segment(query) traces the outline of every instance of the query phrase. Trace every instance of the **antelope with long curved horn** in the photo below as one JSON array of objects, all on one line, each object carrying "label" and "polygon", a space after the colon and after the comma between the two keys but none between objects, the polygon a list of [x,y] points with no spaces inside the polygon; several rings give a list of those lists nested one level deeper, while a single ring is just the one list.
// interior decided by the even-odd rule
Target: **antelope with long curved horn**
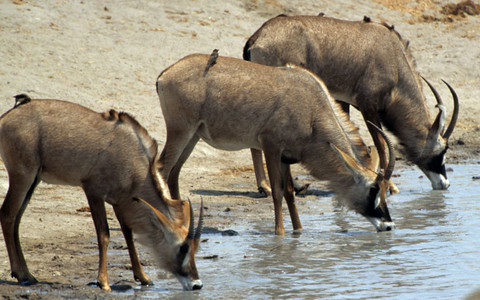
[{"label": "antelope with long curved horn", "polygon": [[311,72],[303,68],[294,66],[282,67],[271,67],[226,57],[218,57],[215,63],[204,76],[204,71],[209,55],[193,54],[182,59],[162,72],[157,79],[157,89],[167,129],[167,139],[160,157],[159,170],[167,182],[173,199],[180,199],[179,186],[179,176],[181,168],[193,150],[200,138],[215,148],[233,151],[248,148],[253,148],[264,151],[271,184],[275,215],[275,233],[283,236],[282,198],[286,199],[294,231],[302,228],[295,202],[290,164],[301,163],[318,179],[328,181],[328,185],[336,194],[337,202],[368,218],[377,230],[390,230],[394,227],[385,200],[386,191],[381,188],[390,178],[394,164],[393,149],[389,149],[391,157],[384,176],[376,173],[377,167],[353,124],[330,96],[323,82]]},{"label": "antelope with long curved horn", "polygon": [[[16,106],[0,118],[0,153],[8,173],[9,185],[7,194],[0,210],[0,220],[10,261],[12,275],[23,285],[35,284],[37,280],[29,271],[20,245],[19,228],[22,215],[28,204],[37,185],[42,181],[54,184],[81,186],[86,195],[96,230],[99,250],[98,285],[105,290],[111,290],[108,282],[106,253],[109,241],[109,230],[106,217],[105,202],[112,205],[124,235],[130,256],[134,278],[144,285],[151,285],[152,281],[142,269],[133,240],[133,232],[140,237],[140,241],[150,248],[160,266],[175,275],[186,290],[202,288],[194,260],[203,221],[199,221],[195,239],[191,239],[188,228],[193,226],[193,212],[190,202],[172,200],[158,171],[156,162],[159,158],[157,143],[135,119],[126,113],[119,113],[113,110],[100,114],[78,104],[57,100],[33,100],[25,94],[17,96]],[[138,198],[144,199],[140,201],[132,200]]]},{"label": "antelope with long curved horn", "polygon": [[[352,105],[361,112],[365,121],[369,121],[381,128],[381,123],[397,137],[405,152],[407,159],[417,165],[430,179],[433,189],[447,189],[450,185],[445,172],[445,156],[448,146],[448,139],[454,130],[459,110],[458,99],[452,87],[446,83],[454,99],[453,115],[448,128],[442,136],[443,126],[445,119],[445,107],[440,105],[439,120],[442,124],[431,123],[431,119],[419,77],[415,70],[415,63],[408,48],[408,42],[402,39],[394,27],[374,22],[366,16],[363,21],[354,22],[327,17],[322,14],[318,16],[290,16],[280,15],[265,22],[247,41],[243,50],[243,59],[271,66],[282,66],[288,63],[304,66],[316,74],[324,81],[333,97],[341,102]],[[261,152],[252,148],[252,155],[259,188],[268,192],[271,188],[266,184]],[[381,167],[385,168],[387,161],[384,144],[378,132],[367,122],[368,128],[379,154]],[[392,183],[391,189],[395,194],[398,190]]]},{"label": "antelope with long curved horn", "polygon": [[[419,156],[421,158],[427,158],[432,157],[424,162],[418,162],[417,164],[422,171],[426,174],[434,186],[438,186],[442,185],[442,177],[446,179],[447,177],[445,165],[445,154],[448,148],[448,140],[452,133],[458,117],[459,104],[458,103],[458,97],[455,91],[447,82],[442,80],[448,87],[452,95],[454,103],[454,110],[452,118],[449,125],[445,131],[446,108],[439,94],[433,86],[426,79],[422,77],[429,87],[434,95],[437,102],[437,106],[439,112],[428,134],[427,141],[422,152]],[[431,153],[439,153],[435,156],[431,157]],[[441,173],[440,177],[436,176]]]},{"label": "antelope with long curved horn", "polygon": [[[204,208],[202,199],[201,203],[199,220],[196,229],[194,227],[194,214],[192,205],[189,199],[187,203],[189,208],[184,207],[184,216],[187,210],[188,210],[189,220],[188,231],[185,238],[184,226],[185,222],[181,224],[174,222],[165,217],[165,215],[143,199],[135,198],[137,200],[141,201],[152,210],[163,225],[167,228],[176,228],[176,230],[170,230],[170,234],[177,237],[178,241],[184,239],[183,243],[178,244],[177,248],[174,248],[175,253],[167,253],[166,249],[161,248],[160,245],[162,241],[140,235],[140,241],[149,246],[154,252],[154,257],[156,257],[160,264],[164,266],[165,269],[169,270],[174,274],[184,287],[192,287],[187,289],[200,289],[202,285],[201,281],[198,280],[192,284],[191,279],[185,276],[185,270],[189,270],[193,273],[197,273],[194,256],[199,247],[200,239],[203,226],[203,212]],[[162,258],[166,255],[170,255],[174,257],[173,261],[162,261]],[[176,271],[172,271],[174,268],[180,268]]]}]

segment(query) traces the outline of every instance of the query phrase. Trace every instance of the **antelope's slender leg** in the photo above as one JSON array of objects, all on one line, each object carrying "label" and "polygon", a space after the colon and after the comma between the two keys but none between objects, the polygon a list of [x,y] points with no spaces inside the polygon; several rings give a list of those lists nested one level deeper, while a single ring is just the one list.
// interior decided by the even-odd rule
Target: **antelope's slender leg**
[{"label": "antelope's slender leg", "polygon": [[302,229],[301,223],[296,206],[294,192],[294,185],[290,169],[290,165],[282,163],[282,176],[284,179],[285,186],[284,191],[284,195],[289,211],[293,228],[296,232]]},{"label": "antelope's slender leg", "polygon": [[109,233],[109,229],[107,221],[106,214],[105,203],[103,199],[99,199],[92,196],[88,194],[87,189],[84,188],[88,201],[95,228],[97,235],[97,239],[99,251],[99,267],[97,279],[97,283],[100,288],[107,291],[111,291],[108,281],[107,264],[107,251],[110,237]]},{"label": "antelope's slender leg", "polygon": [[9,188],[3,204],[0,210],[0,219],[11,267],[11,275],[17,279],[22,285],[29,285],[38,282],[35,278],[29,271],[22,250],[19,237],[19,227],[22,216],[27,206],[36,187],[40,181],[34,172],[32,176],[19,176],[9,173]]},{"label": "antelope's slender leg", "polygon": [[266,197],[271,195],[272,192],[270,187],[267,182],[266,176],[263,164],[263,159],[262,152],[261,150],[253,149],[252,147],[251,151],[252,159],[253,162],[256,179],[258,189],[260,193]]},{"label": "antelope's slender leg", "polygon": [[284,178],[282,177],[281,162],[281,154],[274,151],[265,151],[265,155],[268,173],[272,190],[272,195],[274,204],[275,218],[275,235],[284,235],[285,231],[283,223],[282,210],[282,204],[284,184]]},{"label": "antelope's slender leg", "polygon": [[149,276],[145,274],[142,267],[134,244],[132,231],[123,221],[122,209],[117,206],[113,206],[116,215],[122,230],[127,246],[129,253],[130,258],[132,265],[132,270],[134,275],[134,279],[141,282],[142,285],[153,285],[153,281],[149,277]]},{"label": "antelope's slender leg", "polygon": [[[267,181],[263,165],[262,151],[252,148],[251,151],[254,168],[256,179],[258,189],[261,194],[267,196],[271,196],[271,189]],[[308,190],[309,184],[302,185],[296,181],[292,178],[294,186],[295,193],[298,195],[303,195]]]},{"label": "antelope's slender leg", "polygon": [[[197,134],[194,134],[186,144],[181,148],[181,152],[177,153],[177,158],[173,165],[171,161],[168,162],[170,169],[168,177],[166,180],[171,194],[172,199],[181,199],[179,189],[179,176],[181,169],[183,165],[190,155],[200,138]],[[168,161],[165,158],[169,149],[166,144],[160,158],[162,162]],[[177,148],[177,151],[180,151],[180,148]],[[160,171],[164,174],[163,170]]]},{"label": "antelope's slender leg", "polygon": [[178,183],[178,179],[181,168],[184,163],[188,158],[199,139],[198,135],[196,133],[190,134],[185,134],[185,131],[177,132],[168,132],[168,123],[167,126],[167,140],[160,156],[160,165],[159,170],[168,185],[172,199],[180,199],[180,195]]}]

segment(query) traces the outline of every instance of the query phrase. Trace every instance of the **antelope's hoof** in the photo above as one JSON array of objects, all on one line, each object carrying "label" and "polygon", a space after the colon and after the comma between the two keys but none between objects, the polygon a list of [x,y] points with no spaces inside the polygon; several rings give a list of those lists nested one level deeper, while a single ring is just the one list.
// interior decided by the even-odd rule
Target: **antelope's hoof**
[{"label": "antelope's hoof", "polygon": [[301,226],[300,228],[294,229],[292,233],[294,235],[299,235],[303,232],[303,228]]},{"label": "antelope's hoof", "polygon": [[391,195],[394,195],[399,193],[401,191],[394,185],[390,185],[389,190]]},{"label": "antelope's hoof", "polygon": [[111,290],[111,288],[108,283],[106,284],[101,284],[100,282],[96,281],[94,282],[89,282],[87,285],[89,286],[98,287],[105,291],[110,292]]},{"label": "antelope's hoof", "polygon": [[306,184],[302,186],[298,189],[295,189],[295,195],[305,195],[308,189],[310,184]]},{"label": "antelope's hoof", "polygon": [[260,194],[260,197],[263,198],[269,197],[271,194],[272,193],[266,190],[266,189],[262,187],[258,187],[258,190]]},{"label": "antelope's hoof", "polygon": [[19,284],[22,286],[30,286],[36,284],[38,282],[35,278],[34,280],[27,280],[19,281]]},{"label": "antelope's hoof", "polygon": [[36,284],[38,282],[34,276],[30,274],[28,274],[24,276],[19,276],[12,272],[11,276],[13,277],[11,278],[16,278],[19,284],[23,286],[28,286]]},{"label": "antelope's hoof", "polygon": [[100,288],[105,291],[107,292],[111,292],[111,288],[108,284],[103,286],[100,286],[100,284],[99,284]]},{"label": "antelope's hoof", "polygon": [[137,277],[139,276],[134,276],[135,281],[140,282],[142,286],[152,286],[154,285],[152,280],[147,276],[146,276],[142,278]]}]

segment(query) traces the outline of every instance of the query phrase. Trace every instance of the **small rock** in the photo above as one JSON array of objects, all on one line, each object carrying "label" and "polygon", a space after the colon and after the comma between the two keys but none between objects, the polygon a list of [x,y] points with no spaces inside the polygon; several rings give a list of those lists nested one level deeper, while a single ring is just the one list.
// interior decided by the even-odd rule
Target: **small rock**
[{"label": "small rock", "polygon": [[217,255],[206,255],[208,256],[204,256],[203,259],[218,259],[219,256]]}]

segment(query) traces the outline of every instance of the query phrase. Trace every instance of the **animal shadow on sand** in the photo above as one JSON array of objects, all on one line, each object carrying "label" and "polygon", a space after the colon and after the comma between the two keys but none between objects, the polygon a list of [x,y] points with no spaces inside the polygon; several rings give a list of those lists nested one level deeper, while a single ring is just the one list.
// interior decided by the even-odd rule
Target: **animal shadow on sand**
[{"label": "animal shadow on sand", "polygon": [[[199,189],[195,189],[190,191],[191,192],[197,195],[204,196],[241,196],[253,198],[266,198],[267,196],[263,193],[251,191],[245,191],[219,190]],[[301,194],[296,195],[300,197],[310,196],[325,197],[329,197],[333,195],[333,192],[325,190],[314,188],[310,188]]]}]

